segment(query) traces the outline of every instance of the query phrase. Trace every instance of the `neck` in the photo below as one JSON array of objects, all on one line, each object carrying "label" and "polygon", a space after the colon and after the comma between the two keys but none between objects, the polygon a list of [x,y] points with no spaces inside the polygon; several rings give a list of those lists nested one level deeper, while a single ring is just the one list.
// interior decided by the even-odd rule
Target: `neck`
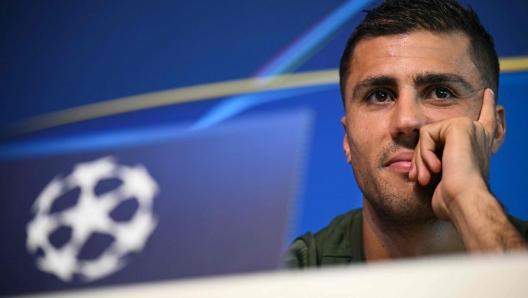
[{"label": "neck", "polygon": [[363,199],[363,226],[364,248],[367,261],[384,260],[420,256],[461,252],[465,250],[463,243],[458,233],[452,223],[435,219],[425,222],[401,226],[394,222],[388,223],[381,221],[368,201]]}]

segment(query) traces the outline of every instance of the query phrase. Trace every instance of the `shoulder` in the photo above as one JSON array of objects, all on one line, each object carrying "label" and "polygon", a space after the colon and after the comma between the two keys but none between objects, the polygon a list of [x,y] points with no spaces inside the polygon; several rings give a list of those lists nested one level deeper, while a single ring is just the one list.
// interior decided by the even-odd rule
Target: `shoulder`
[{"label": "shoulder", "polygon": [[526,241],[528,242],[528,221],[527,221],[513,217],[513,216],[508,215],[508,217],[510,221],[512,224],[525,240]]},{"label": "shoulder", "polygon": [[359,257],[354,258],[352,253],[351,242],[361,242],[356,244],[362,248],[362,234],[358,234],[358,231],[362,230],[362,209],[356,209],[344,214],[340,215],[333,219],[328,226],[324,228],[315,234],[309,232],[299,237],[291,244],[286,253],[285,262],[286,267],[293,268],[299,268],[312,267],[332,264],[347,263],[358,261]]}]

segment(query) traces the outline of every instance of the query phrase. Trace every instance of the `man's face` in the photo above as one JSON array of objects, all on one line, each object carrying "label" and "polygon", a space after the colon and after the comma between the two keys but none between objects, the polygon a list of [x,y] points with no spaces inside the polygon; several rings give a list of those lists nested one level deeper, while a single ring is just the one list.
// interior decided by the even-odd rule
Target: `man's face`
[{"label": "man's face", "polygon": [[431,198],[440,176],[436,175],[428,186],[422,187],[418,183],[409,181],[408,174],[414,149],[418,140],[420,127],[428,123],[454,117],[465,116],[475,121],[479,117],[484,89],[483,80],[472,60],[469,50],[469,41],[464,33],[437,34],[422,30],[408,34],[385,36],[361,40],[355,48],[350,67],[350,74],[345,87],[345,105],[346,115],[342,120],[345,130],[344,148],[347,160],[352,166],[358,183],[365,197],[364,203],[372,205],[377,214],[399,222],[413,222],[433,219],[434,215],[431,208]]}]

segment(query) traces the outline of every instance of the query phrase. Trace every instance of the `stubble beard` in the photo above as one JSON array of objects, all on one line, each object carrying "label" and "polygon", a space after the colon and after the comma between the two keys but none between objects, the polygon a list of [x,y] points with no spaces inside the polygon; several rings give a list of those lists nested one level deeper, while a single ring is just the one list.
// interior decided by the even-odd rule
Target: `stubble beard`
[{"label": "stubble beard", "polygon": [[431,182],[427,186],[422,186],[417,182],[411,182],[408,177],[408,174],[401,174],[392,172],[383,166],[393,153],[404,148],[415,147],[411,144],[396,144],[388,145],[377,158],[377,162],[370,172],[368,165],[363,165],[352,163],[354,174],[365,199],[372,207],[377,216],[380,223],[388,229],[394,230],[407,229],[412,227],[430,223],[436,221],[437,219],[433,212],[431,203],[434,192],[440,180],[441,174],[433,175]]}]

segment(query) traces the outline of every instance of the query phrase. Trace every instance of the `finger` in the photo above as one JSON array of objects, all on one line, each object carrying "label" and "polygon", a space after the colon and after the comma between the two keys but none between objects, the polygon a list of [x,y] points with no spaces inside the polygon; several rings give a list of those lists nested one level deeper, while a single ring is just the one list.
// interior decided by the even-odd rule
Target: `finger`
[{"label": "finger", "polygon": [[423,130],[420,137],[421,141],[421,148],[420,150],[422,159],[430,172],[439,173],[441,169],[441,162],[435,153],[437,148],[436,142],[432,139],[431,135],[425,130]]},{"label": "finger", "polygon": [[[409,174],[409,179],[412,181],[417,181],[417,177],[418,177],[417,173],[416,162],[416,157],[418,153],[416,152],[419,152],[415,149],[411,162],[411,168]],[[418,142],[416,148],[419,148],[419,140]]]},{"label": "finger", "polygon": [[420,149],[421,147],[419,143],[418,143],[415,149],[415,156],[414,154],[415,160],[415,169],[416,181],[422,184],[421,179],[423,180],[423,171],[421,163],[422,163],[421,158],[421,154]]},{"label": "finger", "polygon": [[431,179],[432,173],[438,173],[441,171],[442,165],[441,161],[435,153],[439,145],[438,144],[443,142],[442,129],[445,125],[440,122],[432,123],[421,128],[418,149],[419,156],[417,157],[418,179],[421,185],[427,185]]},{"label": "finger", "polygon": [[482,105],[480,115],[478,120],[483,126],[491,136],[495,130],[496,124],[497,122],[495,112],[495,101],[494,92],[488,88],[484,92]]},{"label": "finger", "polygon": [[410,170],[408,176],[409,176],[409,180],[411,181],[415,181],[415,177],[414,160],[414,154],[413,157],[411,161],[411,165]]},{"label": "finger", "polygon": [[[430,172],[423,160],[422,153],[422,145],[418,146],[417,146],[415,150],[417,151],[416,154],[418,181],[421,185],[427,185],[430,179]],[[422,143],[421,139],[419,143]]]}]

